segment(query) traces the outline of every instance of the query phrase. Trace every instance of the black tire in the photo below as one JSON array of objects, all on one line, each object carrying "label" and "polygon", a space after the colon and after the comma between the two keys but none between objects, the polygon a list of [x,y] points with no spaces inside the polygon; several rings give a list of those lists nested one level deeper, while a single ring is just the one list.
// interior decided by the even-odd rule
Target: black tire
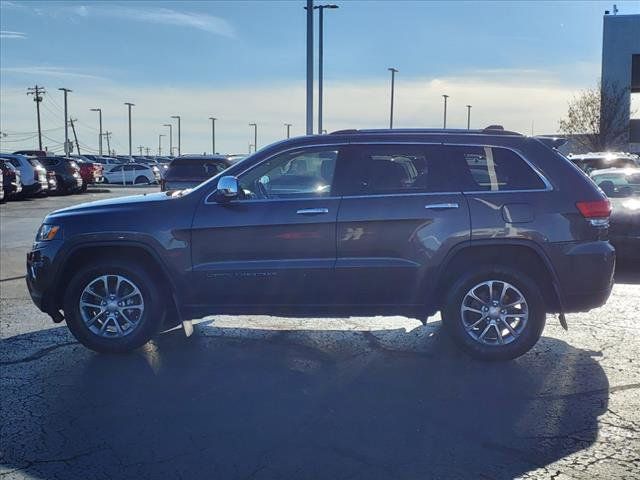
[{"label": "black tire", "polygon": [[[541,292],[535,281],[525,273],[508,267],[496,266],[484,266],[468,271],[455,281],[448,290],[446,301],[442,312],[443,324],[456,343],[472,356],[478,359],[493,361],[504,361],[514,359],[528,352],[538,342],[544,328],[546,319],[545,303]],[[528,306],[529,317],[518,337],[509,343],[488,345],[474,338],[468,332],[462,317],[461,309],[466,295],[473,287],[490,280],[501,282],[507,282],[520,291]],[[481,327],[488,325],[484,322]]]},{"label": "black tire", "polygon": [[[119,353],[128,352],[140,347],[149,341],[159,330],[163,316],[164,306],[161,300],[164,296],[153,277],[145,268],[132,262],[113,259],[104,259],[85,266],[78,270],[72,278],[66,290],[63,304],[66,321],[69,328],[76,339],[85,346],[95,351],[103,353]],[[86,286],[93,280],[102,275],[121,275],[133,281],[140,291],[144,302],[144,310],[139,320],[136,328],[127,335],[113,338],[105,338],[91,331],[85,324],[82,318],[79,305],[80,298]]]},{"label": "black tire", "polygon": [[137,184],[148,184],[150,183],[147,177],[143,176],[137,176],[134,183]]}]

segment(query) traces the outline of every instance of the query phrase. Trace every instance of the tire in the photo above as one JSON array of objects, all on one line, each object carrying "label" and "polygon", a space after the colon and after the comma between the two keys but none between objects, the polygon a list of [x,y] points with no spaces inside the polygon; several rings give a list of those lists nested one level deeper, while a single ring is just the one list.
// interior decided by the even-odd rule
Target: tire
[{"label": "tire", "polygon": [[[119,353],[128,352],[140,347],[149,341],[159,330],[164,309],[162,301],[163,295],[150,273],[140,265],[115,259],[108,259],[94,262],[81,268],[73,276],[65,293],[63,306],[68,327],[76,339],[85,346],[95,351],[103,353]],[[107,284],[111,293],[115,293],[116,276],[121,276],[119,291],[120,297],[131,303],[130,308],[117,308],[117,299],[112,299],[105,294],[104,283],[98,278],[107,277]],[[93,304],[102,304],[100,297],[105,298],[109,304],[103,308],[80,307],[80,298]],[[92,320],[100,309],[105,312],[89,327],[85,322],[86,318]],[[92,290],[100,295],[86,293],[90,285]],[[136,291],[129,286],[137,288],[138,293],[130,293]],[[129,317],[136,322],[128,321]]]},{"label": "tire", "polygon": [[[501,266],[485,266],[476,268],[463,275],[453,283],[448,292],[442,314],[444,326],[456,343],[472,356],[478,359],[492,361],[502,361],[514,359],[526,353],[538,342],[544,328],[546,317],[545,305],[542,294],[535,281],[524,272]],[[499,305],[489,301],[490,284],[493,289],[493,298]],[[502,304],[499,298],[503,292],[503,286],[508,285]],[[525,301],[514,306],[508,306],[520,297]],[[471,292],[485,303],[478,301],[468,294]],[[505,321],[509,321],[511,329],[507,329]]]},{"label": "tire", "polygon": [[80,189],[80,193],[84,193],[86,192],[88,188],[88,184],[87,183],[83,183],[83,185]]},{"label": "tire", "polygon": [[137,176],[134,183],[137,184],[148,184],[150,183],[148,178],[144,176]]}]

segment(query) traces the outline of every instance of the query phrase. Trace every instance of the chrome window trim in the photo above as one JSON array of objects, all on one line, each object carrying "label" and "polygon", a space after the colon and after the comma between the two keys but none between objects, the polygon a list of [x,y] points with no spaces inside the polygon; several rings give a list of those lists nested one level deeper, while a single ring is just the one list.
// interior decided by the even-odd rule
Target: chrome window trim
[{"label": "chrome window trim", "polygon": [[[494,191],[478,190],[464,190],[453,192],[421,192],[365,195],[351,195],[324,197],[308,197],[280,199],[256,199],[242,200],[243,203],[250,202],[264,202],[298,200],[327,199],[388,197],[405,196],[433,195],[472,194],[496,194],[549,192],[554,190],[553,186],[537,167],[530,162],[520,151],[509,146],[486,143],[454,143],[410,141],[361,141],[357,141],[322,144],[313,144],[293,147],[279,151],[267,157],[258,163],[239,172],[236,177],[240,176],[279,155],[297,150],[303,150],[309,148],[341,147],[353,145],[401,145],[432,146],[477,147],[502,148],[513,152],[529,166],[545,185],[545,189],[526,189]],[[205,198],[205,204],[219,204],[219,202],[209,200],[216,190],[212,190]]]}]

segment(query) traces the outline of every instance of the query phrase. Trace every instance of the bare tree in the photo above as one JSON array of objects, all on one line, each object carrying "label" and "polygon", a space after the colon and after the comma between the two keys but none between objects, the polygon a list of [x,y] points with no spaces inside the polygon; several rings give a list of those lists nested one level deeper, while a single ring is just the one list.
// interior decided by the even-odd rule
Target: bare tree
[{"label": "bare tree", "polygon": [[567,116],[559,122],[559,133],[569,136],[577,147],[585,151],[603,151],[624,148],[628,142],[629,126],[627,112],[630,107],[629,89],[621,88],[613,84],[600,84],[595,88],[584,90],[570,101]]}]

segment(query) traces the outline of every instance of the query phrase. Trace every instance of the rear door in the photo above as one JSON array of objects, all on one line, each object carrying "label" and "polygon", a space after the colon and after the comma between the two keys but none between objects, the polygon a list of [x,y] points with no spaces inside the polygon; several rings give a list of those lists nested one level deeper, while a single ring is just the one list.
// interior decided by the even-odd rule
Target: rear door
[{"label": "rear door", "polygon": [[450,171],[441,146],[420,144],[368,144],[351,146],[348,160],[337,172],[338,191],[343,195],[337,221],[336,297],[337,303],[364,305],[413,305],[426,303],[424,296],[436,271],[447,253],[456,245],[470,240],[469,212],[464,196],[452,186]]}]

